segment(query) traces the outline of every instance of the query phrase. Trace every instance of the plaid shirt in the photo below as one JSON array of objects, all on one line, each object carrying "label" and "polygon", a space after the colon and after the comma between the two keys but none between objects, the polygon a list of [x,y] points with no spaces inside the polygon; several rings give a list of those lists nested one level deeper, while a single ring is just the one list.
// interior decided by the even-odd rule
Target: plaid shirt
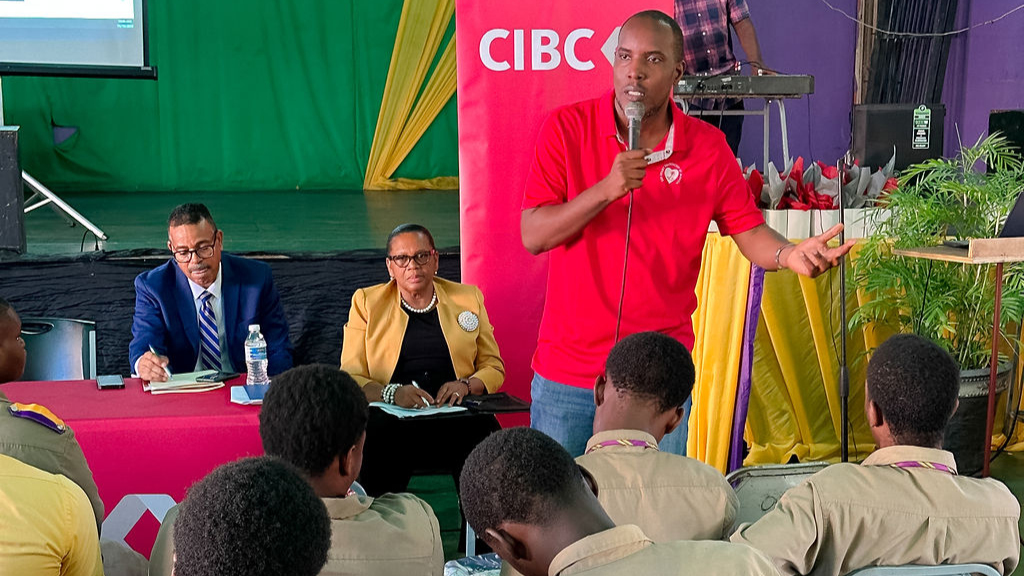
[{"label": "plaid shirt", "polygon": [[[737,62],[732,49],[730,25],[750,17],[745,0],[675,0],[675,18],[683,31],[685,75],[714,75],[731,70]],[[694,100],[690,104],[707,109],[712,108],[713,99]]]}]

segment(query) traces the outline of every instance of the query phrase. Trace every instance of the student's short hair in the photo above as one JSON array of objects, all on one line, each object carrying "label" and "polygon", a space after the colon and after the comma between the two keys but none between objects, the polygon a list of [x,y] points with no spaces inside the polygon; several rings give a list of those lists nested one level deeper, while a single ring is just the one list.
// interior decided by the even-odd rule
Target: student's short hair
[{"label": "student's short hair", "polygon": [[914,334],[900,334],[888,339],[873,352],[867,368],[867,392],[879,409],[893,436],[901,444],[934,447],[942,441],[945,429],[954,412],[959,392],[960,373],[957,364],[945,350],[933,342]]},{"label": "student's short hair", "polygon": [[684,58],[684,40],[683,33],[679,24],[675,19],[663,12],[658,10],[646,10],[637,13],[627,18],[623,25],[633,19],[638,18],[645,18],[670,27],[673,37],[673,44],[674,56],[677,62],[683,62]]},{"label": "student's short hair", "polygon": [[311,486],[291,464],[269,457],[242,459],[219,467],[193,486],[180,506],[173,530],[176,576],[249,576],[263,574],[279,576],[316,576],[326,563],[331,531],[327,510]]},{"label": "student's short hair", "polygon": [[427,238],[432,249],[436,249],[434,238],[427,228],[421,225],[412,223],[406,223],[398,226],[389,234],[386,244],[386,252],[389,256],[391,253],[391,248],[394,238],[402,234],[409,233],[418,233],[422,234]]},{"label": "student's short hair", "polygon": [[203,203],[186,203],[175,207],[170,214],[168,220],[168,227],[175,227],[183,225],[192,225],[197,224],[203,220],[208,221],[215,230],[217,227],[208,208]]},{"label": "student's short hair", "polygon": [[349,374],[334,367],[320,364],[296,367],[276,376],[265,396],[259,418],[259,429],[265,453],[282,458],[314,477],[322,474],[336,457],[344,457],[366,430],[368,418],[368,404],[364,393]]},{"label": "student's short hair", "polygon": [[523,427],[518,427],[496,431],[478,445],[467,458],[460,477],[460,499],[467,521],[478,534],[507,522],[544,525],[552,520],[555,512],[569,508],[587,488],[580,470],[569,453],[552,438],[539,431]]},{"label": "student's short hair", "polygon": [[13,308],[13,307],[8,301],[1,297],[0,298],[0,315],[6,315],[7,311]]},{"label": "student's short hair", "polygon": [[662,413],[682,406],[690,395],[695,381],[695,368],[690,354],[679,340],[657,332],[640,332],[624,338],[613,347],[606,361],[605,372],[610,384],[615,390],[642,399],[656,402]]}]

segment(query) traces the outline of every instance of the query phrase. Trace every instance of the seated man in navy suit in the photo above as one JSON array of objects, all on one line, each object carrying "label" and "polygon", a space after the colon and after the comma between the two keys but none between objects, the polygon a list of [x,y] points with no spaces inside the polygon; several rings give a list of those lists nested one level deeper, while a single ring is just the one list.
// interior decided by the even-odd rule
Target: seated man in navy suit
[{"label": "seated man in navy suit", "polygon": [[155,269],[139,275],[135,280],[136,302],[129,353],[132,368],[142,379],[150,381],[167,381],[167,367],[172,373],[214,369],[226,372],[245,372],[244,343],[250,324],[259,324],[267,344],[269,375],[275,375],[292,367],[292,351],[286,318],[268,264],[222,253],[224,231],[218,230],[206,205],[189,203],[178,206],[170,213],[168,246],[174,257]]}]

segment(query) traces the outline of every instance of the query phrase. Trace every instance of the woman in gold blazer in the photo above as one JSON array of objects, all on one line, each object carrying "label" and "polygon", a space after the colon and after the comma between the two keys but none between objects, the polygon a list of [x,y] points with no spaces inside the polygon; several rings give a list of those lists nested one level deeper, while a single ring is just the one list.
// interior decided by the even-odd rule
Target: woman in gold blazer
[{"label": "woman in gold blazer", "polygon": [[[504,368],[479,288],[437,278],[438,254],[428,229],[411,223],[397,227],[388,237],[386,263],[391,281],[355,291],[345,329],[340,367],[354,377],[370,402],[382,402],[406,408],[460,404],[467,395],[493,393],[504,383]],[[360,481],[370,495],[404,490],[414,469],[444,470],[452,473],[456,481],[466,456],[487,434],[499,428],[494,416],[471,414],[455,417],[397,418],[377,409],[371,409],[364,450],[363,472]]]}]

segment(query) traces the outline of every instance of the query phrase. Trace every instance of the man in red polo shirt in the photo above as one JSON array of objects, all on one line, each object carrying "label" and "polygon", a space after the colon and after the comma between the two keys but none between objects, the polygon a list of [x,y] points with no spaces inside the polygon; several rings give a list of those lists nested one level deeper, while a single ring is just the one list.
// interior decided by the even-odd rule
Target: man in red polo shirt
[{"label": "man in red polo shirt", "polygon": [[[532,253],[550,252],[546,299],[533,366],[531,425],[555,438],[575,456],[581,455],[593,430],[593,385],[616,338],[651,329],[677,338],[690,350],[695,342],[691,318],[696,306],[695,288],[709,222],[716,221],[722,234],[731,235],[746,258],[768,270],[786,268],[813,277],[835,265],[852,248],[852,241],[836,249],[825,243],[839,233],[840,227],[794,245],[765,225],[721,131],[682,113],[672,102],[672,89],[683,73],[683,36],[675,20],[660,11],[644,11],[629,18],[620,29],[613,67],[613,90],[598,98],[557,109],[543,124],[525,191],[521,227],[524,246]],[[639,140],[640,150],[627,151],[625,106],[632,101],[642,101],[645,111]],[[685,425],[662,441],[663,450],[685,455]]]}]

